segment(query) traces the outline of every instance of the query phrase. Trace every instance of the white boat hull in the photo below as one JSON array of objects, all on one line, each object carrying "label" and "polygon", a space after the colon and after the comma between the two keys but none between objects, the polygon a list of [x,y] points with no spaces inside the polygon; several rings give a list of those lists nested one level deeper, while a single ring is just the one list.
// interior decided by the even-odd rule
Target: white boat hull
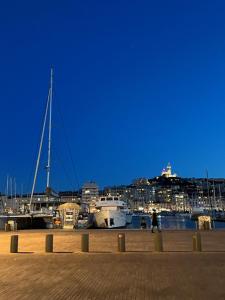
[{"label": "white boat hull", "polygon": [[126,225],[126,214],[123,212],[115,210],[105,210],[101,211],[94,213],[94,222],[96,227],[99,228],[118,228],[125,227]]}]

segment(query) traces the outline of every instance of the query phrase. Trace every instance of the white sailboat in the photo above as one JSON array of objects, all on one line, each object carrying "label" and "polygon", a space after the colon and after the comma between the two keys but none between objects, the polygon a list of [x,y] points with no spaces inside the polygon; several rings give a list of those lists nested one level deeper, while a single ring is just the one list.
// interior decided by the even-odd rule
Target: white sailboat
[{"label": "white sailboat", "polygon": [[[51,68],[51,75],[50,86],[48,94],[45,113],[44,117],[44,121],[41,134],[41,138],[35,170],[34,177],[30,199],[29,204],[29,209],[24,209],[23,214],[21,211],[16,213],[4,215],[0,215],[0,229],[4,229],[6,225],[10,225],[11,230],[15,230],[11,228],[21,229],[40,228],[52,228],[53,213],[46,209],[44,213],[42,210],[35,210],[34,192],[35,188],[36,182],[40,161],[45,131],[47,120],[48,117],[49,119],[48,144],[48,161],[46,169],[47,169],[47,177],[46,198],[44,202],[47,203],[50,198],[54,196],[51,188],[50,187],[50,178],[51,156],[51,140],[52,118],[52,106],[53,84],[53,71]],[[8,199],[9,180],[7,175],[7,189],[6,196]],[[13,199],[12,192],[12,177],[11,179],[11,195],[10,199]],[[15,201],[16,199],[16,182],[14,182],[15,186]]]},{"label": "white sailboat", "polygon": [[46,197],[45,202],[48,203],[51,197],[54,197],[58,195],[54,194],[50,186],[50,182],[51,160],[51,152],[52,130],[52,110],[53,88],[53,69],[51,69],[50,84],[47,100],[45,113],[44,116],[44,120],[41,135],[41,137],[36,165],[35,170],[31,193],[29,206],[29,210],[30,214],[34,215],[43,214],[48,215],[52,215],[52,212],[47,209],[46,208],[44,212],[42,209],[36,210],[35,208],[34,197],[34,193],[40,162],[41,155],[43,146],[43,142],[46,128],[47,118],[48,120],[48,159],[46,169],[47,173],[46,192]]}]

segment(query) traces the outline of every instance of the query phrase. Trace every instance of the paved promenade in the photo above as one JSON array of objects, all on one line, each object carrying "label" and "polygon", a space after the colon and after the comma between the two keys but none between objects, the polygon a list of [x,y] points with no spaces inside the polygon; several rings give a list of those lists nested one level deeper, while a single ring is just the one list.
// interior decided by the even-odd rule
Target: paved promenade
[{"label": "paved promenade", "polygon": [[[19,236],[19,254],[9,254],[9,247],[10,233],[0,233],[0,268],[1,272],[0,283],[0,299],[115,299],[221,299],[225,299],[225,231],[202,232],[202,239],[203,253],[192,253],[192,231],[163,231],[164,253],[153,253],[153,234],[149,231],[130,231],[122,230],[118,231],[90,230],[90,253],[80,253],[80,237],[81,231],[72,232],[52,231],[54,235],[54,253],[44,254],[44,245],[45,235],[51,231],[24,231],[16,232]],[[117,253],[117,235],[120,231],[126,233],[126,253]]]}]

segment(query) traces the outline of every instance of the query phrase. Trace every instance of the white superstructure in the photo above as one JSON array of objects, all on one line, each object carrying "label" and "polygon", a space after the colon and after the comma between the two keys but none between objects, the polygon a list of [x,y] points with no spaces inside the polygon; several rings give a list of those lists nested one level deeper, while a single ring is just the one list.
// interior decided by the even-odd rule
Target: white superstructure
[{"label": "white superstructure", "polygon": [[96,202],[96,206],[95,204],[96,211],[94,214],[94,218],[95,226],[99,228],[114,228],[125,227],[126,225],[126,203],[123,201],[117,196],[102,196]]}]

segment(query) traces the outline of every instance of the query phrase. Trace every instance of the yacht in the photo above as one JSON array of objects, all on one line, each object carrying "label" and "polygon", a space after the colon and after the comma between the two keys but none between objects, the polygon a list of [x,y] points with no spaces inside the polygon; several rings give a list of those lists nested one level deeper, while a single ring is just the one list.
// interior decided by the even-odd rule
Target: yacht
[{"label": "yacht", "polygon": [[95,226],[98,228],[121,228],[126,226],[126,203],[123,201],[117,196],[103,196],[98,199],[95,204],[94,220]]}]

